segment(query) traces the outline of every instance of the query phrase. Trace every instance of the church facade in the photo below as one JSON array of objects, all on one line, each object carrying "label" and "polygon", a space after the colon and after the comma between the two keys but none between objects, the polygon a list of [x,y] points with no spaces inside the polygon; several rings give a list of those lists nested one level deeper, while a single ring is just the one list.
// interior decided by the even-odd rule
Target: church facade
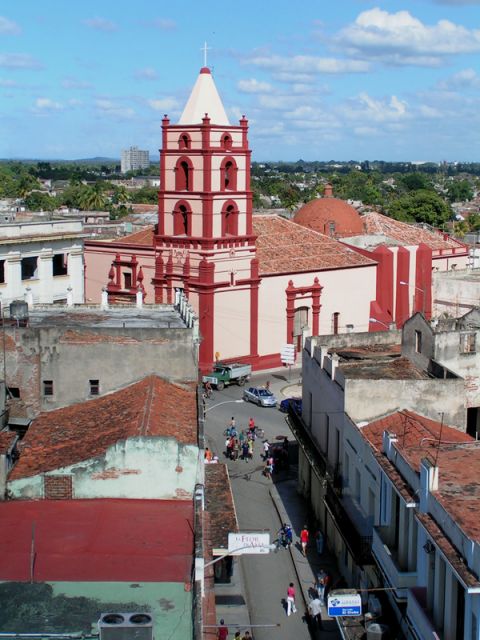
[{"label": "church facade", "polygon": [[102,286],[107,288],[109,303],[135,303],[137,291],[141,289],[145,303],[174,303],[177,290],[182,290],[198,316],[201,336],[199,366],[202,371],[208,370],[215,359],[249,362],[256,369],[279,366],[282,346],[293,343],[299,351],[307,335],[369,330],[370,302],[375,299],[377,262],[334,239],[275,215],[253,215],[250,182],[250,150],[248,140],[248,122],[243,116],[237,125],[230,124],[209,69],[203,67],[178,123],[172,124],[166,115],[162,121],[158,222],[156,226],[112,242],[86,241],[85,248],[87,301],[100,302]]}]

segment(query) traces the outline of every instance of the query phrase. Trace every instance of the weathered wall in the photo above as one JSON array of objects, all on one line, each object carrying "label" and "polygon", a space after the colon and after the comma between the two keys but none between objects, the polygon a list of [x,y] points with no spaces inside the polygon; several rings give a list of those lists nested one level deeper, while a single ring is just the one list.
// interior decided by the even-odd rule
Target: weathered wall
[{"label": "weathered wall", "polygon": [[392,380],[383,379],[345,379],[345,410],[354,421],[369,421],[398,409],[408,409],[430,418],[438,421],[443,413],[444,423],[463,431],[466,431],[466,416],[464,379]]},{"label": "weathered wall", "polygon": [[[33,417],[41,411],[65,406],[91,398],[89,380],[100,380],[100,395],[116,390],[152,374],[175,380],[196,380],[197,373],[192,331],[184,329],[152,328],[106,328],[92,326],[87,328],[73,328],[57,326],[48,328],[15,328],[6,326],[5,333],[7,385],[20,388],[20,400],[12,400],[12,415]],[[54,396],[43,396],[43,380],[53,380]]]},{"label": "weathered wall", "polygon": [[[188,499],[192,497],[196,480],[198,457],[198,448],[194,445],[183,445],[171,438],[132,438],[126,441],[121,441],[109,448],[104,456],[94,458],[47,473],[8,482],[8,490],[12,498],[21,499],[41,499],[45,497],[45,487],[49,488],[50,497],[56,499],[124,498],[129,499]],[[71,496],[68,495],[68,488],[65,480],[71,478]],[[58,495],[52,493],[52,486],[48,487],[48,483],[55,485]],[[57,483],[51,482],[57,476]]]},{"label": "weathered wall", "polygon": [[[430,360],[435,358],[434,339],[433,330],[429,324],[419,312],[408,320],[404,325],[402,331],[402,356],[408,357],[415,365],[421,369],[427,370]],[[416,334],[417,330],[421,335],[421,351],[416,351]]]}]

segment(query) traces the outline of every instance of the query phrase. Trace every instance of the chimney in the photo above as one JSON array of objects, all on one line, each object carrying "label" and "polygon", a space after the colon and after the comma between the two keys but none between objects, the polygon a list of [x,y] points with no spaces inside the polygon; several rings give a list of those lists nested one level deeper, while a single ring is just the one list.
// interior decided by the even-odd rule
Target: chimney
[{"label": "chimney", "polygon": [[387,458],[391,461],[393,461],[393,455],[395,450],[393,445],[398,441],[396,434],[391,433],[387,431],[383,431],[382,442],[383,450]]},{"label": "chimney", "polygon": [[428,511],[428,497],[430,493],[438,491],[439,483],[439,467],[427,458],[421,459],[420,468],[420,511],[424,513]]},{"label": "chimney", "polygon": [[324,189],[324,197],[328,198],[333,197],[333,187],[331,183],[326,183]]}]

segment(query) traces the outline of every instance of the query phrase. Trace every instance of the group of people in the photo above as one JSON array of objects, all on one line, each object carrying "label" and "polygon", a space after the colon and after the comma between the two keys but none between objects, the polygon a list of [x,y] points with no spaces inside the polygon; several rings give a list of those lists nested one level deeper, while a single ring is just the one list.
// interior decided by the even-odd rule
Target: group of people
[{"label": "group of people", "polygon": [[[228,640],[229,630],[225,624],[224,619],[221,619],[219,626],[217,629],[217,640]],[[236,631],[234,636],[234,640],[252,640],[252,636],[248,630],[242,635],[241,631]]]},{"label": "group of people", "polygon": [[254,444],[256,438],[255,429],[255,424],[253,418],[249,418],[249,425],[248,430],[237,432],[234,416],[232,418],[229,426],[226,430],[226,442],[225,440],[226,454],[227,458],[235,461],[240,458],[247,462],[253,458]]}]

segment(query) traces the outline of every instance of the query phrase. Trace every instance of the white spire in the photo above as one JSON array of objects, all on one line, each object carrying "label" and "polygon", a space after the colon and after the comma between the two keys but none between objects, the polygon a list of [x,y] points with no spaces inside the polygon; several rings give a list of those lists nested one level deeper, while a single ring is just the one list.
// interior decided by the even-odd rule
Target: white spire
[{"label": "white spire", "polygon": [[207,113],[212,125],[224,125],[229,126],[228,118],[208,67],[202,68],[178,123],[183,125],[200,124]]}]

